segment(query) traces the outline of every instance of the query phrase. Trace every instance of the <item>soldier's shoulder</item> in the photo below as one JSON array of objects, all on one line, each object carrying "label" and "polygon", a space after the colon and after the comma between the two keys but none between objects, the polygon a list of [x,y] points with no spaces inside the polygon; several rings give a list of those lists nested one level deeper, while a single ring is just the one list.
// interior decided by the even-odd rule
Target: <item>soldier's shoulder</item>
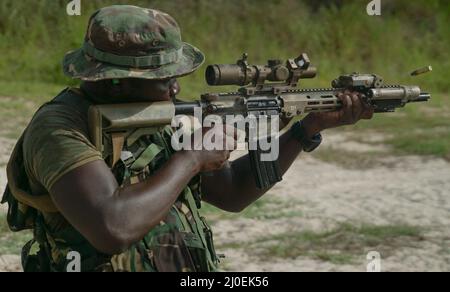
[{"label": "soldier's shoulder", "polygon": [[87,121],[87,112],[90,104],[84,97],[72,89],[68,88],[63,91],[50,101],[41,106],[37,111],[29,124],[28,128],[37,128],[44,130],[42,127],[47,128],[54,126],[67,128],[68,127],[74,127],[77,129],[81,127],[86,127]]},{"label": "soldier's shoulder", "polygon": [[88,130],[87,107],[89,105],[84,104],[82,97],[78,96],[69,90],[65,90],[51,101],[45,104],[39,108],[31,120],[24,132],[23,137],[24,149],[28,145],[34,145],[39,144],[39,141],[43,142],[47,139],[51,139],[59,133],[67,133],[64,135],[58,135],[59,139],[63,139],[64,137],[81,136],[87,140],[89,136]]},{"label": "soldier's shoulder", "polygon": [[95,149],[90,140],[87,118],[78,105],[76,97],[72,100],[74,105],[59,97],[69,96],[70,98],[71,93],[64,93],[48,103],[42,106],[37,112],[24,132],[21,147],[23,162],[28,175],[32,181],[48,190],[62,175],[75,168],[85,163],[99,159],[102,159],[101,154]]}]

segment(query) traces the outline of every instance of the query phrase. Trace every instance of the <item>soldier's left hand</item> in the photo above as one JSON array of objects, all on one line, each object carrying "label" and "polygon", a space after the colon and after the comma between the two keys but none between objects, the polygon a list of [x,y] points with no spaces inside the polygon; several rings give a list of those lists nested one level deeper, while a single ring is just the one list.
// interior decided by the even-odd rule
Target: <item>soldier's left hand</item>
[{"label": "soldier's left hand", "polygon": [[374,109],[364,101],[361,94],[357,92],[346,91],[339,94],[338,97],[341,101],[343,106],[340,110],[332,112],[318,113],[310,113],[304,120],[305,126],[308,132],[311,136],[323,130],[336,127],[355,124],[362,119],[368,120],[372,118],[374,113]]}]

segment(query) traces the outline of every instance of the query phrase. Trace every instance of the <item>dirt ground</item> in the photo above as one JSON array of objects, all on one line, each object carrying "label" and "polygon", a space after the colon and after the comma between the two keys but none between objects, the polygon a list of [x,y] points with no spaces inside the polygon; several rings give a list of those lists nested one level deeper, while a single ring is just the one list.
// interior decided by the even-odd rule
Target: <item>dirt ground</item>
[{"label": "dirt ground", "polygon": [[[271,190],[265,199],[270,201],[264,207],[264,215],[223,217],[212,221],[218,253],[223,253],[227,256],[222,262],[223,269],[233,271],[366,271],[367,260],[366,255],[370,249],[381,250],[381,271],[450,271],[450,163],[443,159],[413,156],[392,156],[389,148],[380,143],[383,138],[376,135],[369,136],[362,142],[346,132],[325,133],[325,142],[316,154],[302,154],[284,177],[284,181]],[[376,245],[355,244],[354,237],[350,241],[353,247],[351,260],[342,259],[340,251],[343,247],[338,236],[335,241],[328,235],[324,252],[336,253],[341,256],[335,259],[305,252],[294,253],[297,244],[285,245],[293,240],[280,235],[298,234],[307,231],[311,234],[318,234],[338,228],[342,224],[380,226],[412,226],[421,230],[420,236],[416,234],[414,240],[407,236],[397,238],[386,237]],[[1,157],[0,186],[5,184],[4,165],[13,142],[0,138],[0,153]],[[19,270],[19,257],[15,255],[2,255],[0,259],[0,271]],[[274,238],[275,249],[271,248],[272,253],[263,250],[268,238]],[[310,248],[316,249],[314,240]],[[298,244],[304,243],[304,235]],[[364,238],[352,233],[355,238]],[[282,256],[277,257],[282,247]]]}]

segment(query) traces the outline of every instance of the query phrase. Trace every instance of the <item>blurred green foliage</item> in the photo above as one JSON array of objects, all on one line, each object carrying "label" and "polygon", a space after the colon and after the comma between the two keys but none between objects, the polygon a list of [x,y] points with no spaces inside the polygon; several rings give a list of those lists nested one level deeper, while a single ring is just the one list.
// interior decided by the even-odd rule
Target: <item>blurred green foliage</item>
[{"label": "blurred green foliage", "polygon": [[[383,16],[371,17],[366,14],[367,0],[342,1],[286,0],[137,0],[98,0],[82,1],[82,16],[67,16],[66,11],[67,0],[21,0],[1,0],[0,5],[0,80],[7,81],[23,80],[63,84],[69,82],[61,73],[61,61],[64,53],[81,45],[89,16],[98,8],[112,4],[131,4],[161,9],[174,16],[181,25],[184,39],[200,48],[207,56],[207,62],[234,62],[245,51],[249,53],[252,62],[263,62],[270,58],[285,58],[295,56],[304,51],[309,53],[312,60],[320,69],[318,81],[307,82],[310,86],[326,85],[339,74],[353,71],[374,72],[384,75],[387,80],[410,81],[407,73],[418,67],[430,64],[436,69],[432,75],[420,77],[420,81],[424,86],[446,92],[449,88],[450,62],[448,58],[450,37],[450,2],[446,0],[401,0],[383,1]],[[196,91],[204,86],[202,72],[198,72],[185,87]]]}]

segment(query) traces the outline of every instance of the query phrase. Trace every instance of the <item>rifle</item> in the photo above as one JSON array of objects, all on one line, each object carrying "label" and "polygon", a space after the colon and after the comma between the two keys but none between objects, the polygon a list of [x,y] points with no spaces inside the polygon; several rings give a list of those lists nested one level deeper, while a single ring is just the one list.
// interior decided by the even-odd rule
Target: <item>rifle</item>
[{"label": "rifle", "polygon": [[[269,60],[267,65],[249,65],[247,53],[233,65],[211,65],[207,67],[205,77],[209,86],[231,85],[240,86],[239,91],[226,93],[209,93],[201,95],[201,99],[189,102],[155,102],[92,106],[89,111],[89,120],[91,139],[98,151],[105,152],[105,146],[114,148],[118,144],[123,145],[125,140],[130,144],[137,140],[140,136],[151,133],[157,129],[171,124],[173,118],[177,115],[193,115],[195,109],[201,108],[204,117],[212,114],[221,116],[232,115],[253,116],[257,118],[275,116],[290,118],[313,112],[323,112],[339,110],[342,105],[337,95],[345,90],[349,90],[361,93],[363,100],[374,108],[376,113],[393,112],[409,103],[426,102],[431,98],[430,94],[422,92],[418,86],[384,85],[382,77],[374,74],[360,74],[356,73],[340,76],[332,82],[332,88],[320,89],[301,89],[297,87],[300,79],[314,78],[318,70],[312,65],[309,58],[304,52],[299,57],[282,62],[281,60]],[[262,161],[261,156],[264,152],[258,146],[256,150],[249,150],[249,156],[257,187],[263,189],[269,188],[282,179],[278,161]],[[119,159],[121,153],[113,150],[113,163]]]}]

